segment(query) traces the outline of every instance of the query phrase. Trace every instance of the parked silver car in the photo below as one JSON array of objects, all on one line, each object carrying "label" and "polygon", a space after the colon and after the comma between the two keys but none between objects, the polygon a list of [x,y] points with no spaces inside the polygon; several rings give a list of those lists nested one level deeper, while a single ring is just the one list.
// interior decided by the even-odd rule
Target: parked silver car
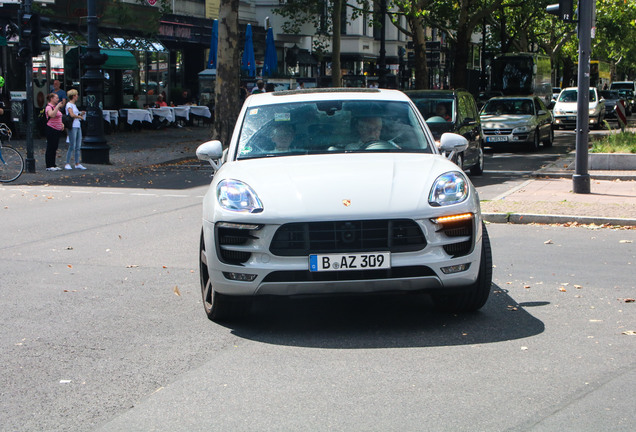
[{"label": "parked silver car", "polygon": [[485,145],[497,148],[509,148],[514,145],[521,144],[526,145],[532,151],[538,150],[541,141],[546,148],[552,146],[554,136],[552,127],[553,121],[552,115],[542,100],[538,97],[526,96],[528,97],[498,97],[490,99],[482,109],[480,115]]}]

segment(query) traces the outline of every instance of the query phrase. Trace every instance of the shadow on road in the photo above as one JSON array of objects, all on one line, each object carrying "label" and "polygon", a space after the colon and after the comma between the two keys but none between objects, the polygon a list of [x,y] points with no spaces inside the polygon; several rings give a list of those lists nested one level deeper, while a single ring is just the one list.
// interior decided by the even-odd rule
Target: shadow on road
[{"label": "shadow on road", "polygon": [[239,324],[228,326],[236,336],[265,343],[279,345],[339,349],[429,347],[491,343],[526,338],[542,333],[544,329],[544,324],[518,305],[505,291],[493,284],[493,291],[487,304],[479,312],[459,315],[441,313],[434,310],[428,295],[398,295],[352,296],[290,299],[277,297],[257,299],[253,307],[252,314]]}]

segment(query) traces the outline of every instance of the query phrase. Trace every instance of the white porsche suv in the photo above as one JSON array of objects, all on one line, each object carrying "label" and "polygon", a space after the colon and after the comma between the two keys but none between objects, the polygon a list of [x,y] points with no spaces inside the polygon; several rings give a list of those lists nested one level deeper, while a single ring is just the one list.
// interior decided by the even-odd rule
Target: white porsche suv
[{"label": "white porsche suv", "polygon": [[319,89],[267,93],[250,96],[243,105],[227,152],[219,141],[204,142],[197,150],[198,159],[209,160],[217,170],[203,202],[203,226],[200,241],[200,267],[202,295],[205,311],[211,320],[230,320],[247,312],[253,296],[388,292],[394,291],[429,292],[440,309],[459,312],[481,309],[489,297],[492,274],[491,248],[481,217],[478,194],[464,172],[438,152],[454,153],[466,150],[466,138],[452,133],[442,134],[440,151],[422,116],[409,98],[399,91],[371,89]]}]

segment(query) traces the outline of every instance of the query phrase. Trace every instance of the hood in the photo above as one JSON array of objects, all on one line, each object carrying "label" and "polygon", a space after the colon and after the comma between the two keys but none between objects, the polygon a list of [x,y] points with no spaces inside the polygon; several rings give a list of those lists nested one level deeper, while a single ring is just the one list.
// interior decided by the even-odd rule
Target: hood
[{"label": "hood", "polygon": [[[429,154],[392,154],[388,153],[366,154],[350,154],[278,157],[231,162],[223,165],[214,177],[211,190],[215,190],[217,183],[223,179],[239,179],[249,185],[259,197],[264,207],[263,212],[253,216],[265,222],[300,219],[305,220],[309,213],[316,221],[343,218],[371,218],[375,215],[401,217],[421,215],[424,208],[430,214],[428,196],[433,183],[440,174],[459,169],[442,156]],[[216,210],[227,214],[219,215],[227,219],[232,216],[220,208]],[[344,205],[343,200],[348,200],[350,205]]]},{"label": "hood", "polygon": [[513,128],[527,125],[532,119],[533,115],[481,115],[480,117],[482,125],[482,128],[493,129],[502,129]]}]

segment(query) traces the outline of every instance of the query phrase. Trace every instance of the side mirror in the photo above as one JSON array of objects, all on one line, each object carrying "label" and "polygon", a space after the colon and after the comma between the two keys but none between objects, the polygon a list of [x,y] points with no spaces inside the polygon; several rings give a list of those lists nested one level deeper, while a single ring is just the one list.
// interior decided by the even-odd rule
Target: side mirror
[{"label": "side mirror", "polygon": [[217,140],[213,140],[204,143],[199,146],[196,151],[196,155],[199,160],[208,161],[214,169],[215,171],[219,169],[223,162],[218,160],[223,157],[223,147],[221,142]]},{"label": "side mirror", "polygon": [[461,152],[467,149],[469,144],[467,139],[460,135],[453,133],[445,133],[441,135],[440,144],[440,151],[449,154],[448,157],[451,158],[455,152],[456,153]]}]

